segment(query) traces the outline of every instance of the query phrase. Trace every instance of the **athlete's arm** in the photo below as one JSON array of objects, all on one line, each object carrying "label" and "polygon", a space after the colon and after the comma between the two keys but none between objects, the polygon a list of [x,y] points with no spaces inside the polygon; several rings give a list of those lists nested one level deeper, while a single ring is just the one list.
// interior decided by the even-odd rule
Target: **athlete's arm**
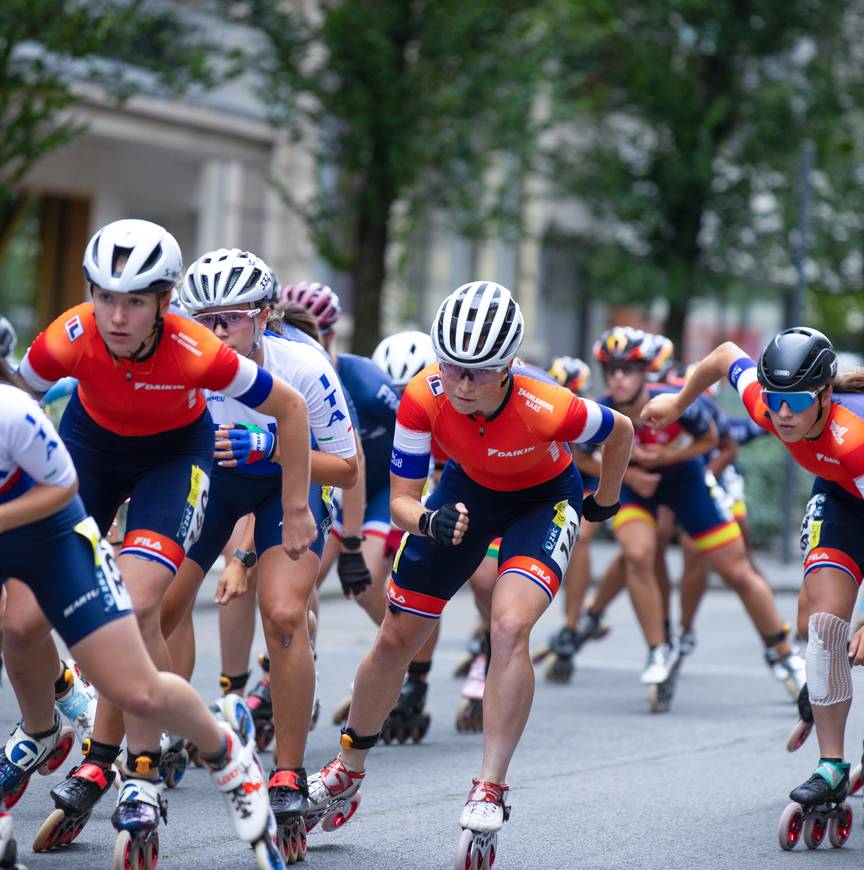
[{"label": "athlete's arm", "polygon": [[574,465],[582,474],[594,477],[599,478],[602,466],[601,460],[597,458],[594,452],[587,453],[579,449],[575,444],[572,449],[572,460]]},{"label": "athlete's arm", "polygon": [[737,457],[739,448],[738,443],[728,432],[719,438],[716,455],[712,456],[708,464],[709,470],[718,478],[724,469],[735,461]]},{"label": "athlete's arm", "polygon": [[365,457],[358,431],[354,429],[358,459],[356,481],[350,488],[343,488],[342,500],[343,528],[343,537],[361,537],[366,505],[366,468]]},{"label": "athlete's arm", "polygon": [[[310,479],[313,484],[336,486],[344,488],[353,488],[358,480],[359,472],[359,464],[356,457],[344,458],[331,453],[326,453],[320,450],[312,450],[310,457]],[[276,446],[271,457],[272,461],[281,464],[280,439],[277,434]]]},{"label": "athlete's arm", "polygon": [[613,426],[600,447],[602,456],[598,487],[593,496],[599,506],[608,506],[616,504],[619,500],[621,485],[630,460],[634,432],[633,425],[629,418],[615,411],[611,411],[613,418]]},{"label": "athlete's arm", "polygon": [[638,458],[639,462],[649,468],[658,468],[684,462],[703,455],[709,452],[717,446],[718,441],[717,430],[713,422],[709,422],[705,431],[698,435],[694,435],[692,440],[680,447],[656,445],[646,445],[642,447]]},{"label": "athlete's arm", "polygon": [[305,402],[301,394],[279,379],[273,378],[271,387],[265,398],[255,406],[257,410],[275,419],[281,442],[280,451],[282,473],[283,547],[291,559],[298,559],[318,536],[317,527],[308,506],[308,492],[310,484],[310,449],[308,416]]},{"label": "athlete's arm", "polygon": [[[468,510],[464,503],[443,506],[439,511],[430,512],[421,501],[425,480],[402,477],[391,472],[391,515],[394,523],[397,527],[416,535],[427,535],[440,541],[455,545],[459,544],[468,528]],[[440,514],[448,523],[452,523],[452,531],[448,528],[446,534],[438,535],[435,526],[435,517]],[[421,520],[425,523],[425,529],[421,524]]]},{"label": "athlete's arm", "polygon": [[732,341],[721,344],[716,348],[698,364],[680,392],[659,395],[652,398],[642,410],[641,417],[654,431],[658,431],[678,419],[687,407],[691,404],[711,386],[727,376],[732,365],[747,354]]}]

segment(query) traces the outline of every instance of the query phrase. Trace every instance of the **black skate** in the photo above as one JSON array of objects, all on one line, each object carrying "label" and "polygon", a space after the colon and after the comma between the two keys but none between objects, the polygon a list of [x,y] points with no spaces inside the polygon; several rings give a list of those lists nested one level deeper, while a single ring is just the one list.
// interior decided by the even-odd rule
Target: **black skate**
[{"label": "black skate", "polygon": [[269,784],[269,794],[271,806],[277,825],[277,845],[285,863],[290,865],[304,860],[307,849],[307,832],[304,816],[309,812],[309,796],[306,771],[303,767],[292,770],[278,770],[271,773]]},{"label": "black skate", "polygon": [[67,779],[50,791],[56,807],[39,829],[34,839],[32,849],[36,852],[53,850],[70,844],[80,835],[90,818],[93,809],[104,794],[108,791],[116,776],[116,771],[104,768],[91,762],[86,761],[71,770]]},{"label": "black skate", "polygon": [[247,696],[246,701],[253,718],[255,729],[255,740],[258,751],[265,751],[272,743],[275,733],[275,728],[273,722],[273,710],[269,676],[265,675]]},{"label": "black skate", "polygon": [[[800,718],[787,741],[787,751],[792,752],[797,751],[807,740],[814,726],[813,714],[810,702],[808,689],[805,683],[798,695],[797,704]],[[860,764],[856,769],[851,778],[853,785],[849,787],[851,795],[861,787]],[[857,779],[857,787],[853,786]]]},{"label": "black skate", "polygon": [[853,817],[850,805],[846,800],[849,783],[849,764],[821,761],[813,775],[804,783],[792,790],[789,795],[793,802],[787,805],[783,812],[778,829],[778,839],[780,847],[787,851],[794,849],[803,833],[804,844],[809,849],[819,848],[827,835],[832,847],[839,848],[845,844],[851,833]]},{"label": "black skate", "polygon": [[381,728],[381,739],[387,744],[396,741],[403,744],[410,738],[415,743],[419,743],[427,732],[431,719],[429,714],[424,709],[428,688],[427,683],[415,675],[409,673],[394,707]]}]

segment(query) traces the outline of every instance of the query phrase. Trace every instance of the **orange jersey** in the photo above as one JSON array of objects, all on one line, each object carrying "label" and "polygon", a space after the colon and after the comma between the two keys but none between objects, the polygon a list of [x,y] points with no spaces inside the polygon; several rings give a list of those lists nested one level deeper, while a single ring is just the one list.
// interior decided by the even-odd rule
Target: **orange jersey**
[{"label": "orange jersey", "polygon": [[391,471],[401,477],[416,479],[426,478],[433,437],[450,459],[460,465],[467,475],[481,486],[500,491],[520,490],[549,481],[569,467],[571,458],[566,446],[568,442],[602,443],[611,431],[614,419],[611,411],[592,401],[579,398],[565,388],[540,381],[529,375],[520,373],[512,375],[506,399],[500,410],[491,417],[461,414],[454,409],[445,395],[437,362],[409,381],[400,403],[394,437]]},{"label": "orange jersey", "polygon": [[252,361],[241,357],[221,342],[211,331],[192,320],[176,313],[165,313],[163,332],[155,352],[145,360],[136,362],[111,356],[97,329],[92,303],[82,303],[61,315],[36,337],[21,363],[19,374],[34,389],[42,393],[63,376],[77,377],[79,398],[88,415],[101,427],[121,436],[144,436],[180,428],[199,418],[207,407],[200,388],[218,391],[256,407],[269,394],[273,379]]},{"label": "orange jersey", "polygon": [[[832,481],[859,498],[864,497],[864,395],[833,393],[826,426],[818,438],[784,444],[801,467],[825,480]],[[730,369],[729,380],[738,391],[751,418],[761,427],[771,434],[777,434],[761,395],[762,388],[757,380],[755,363],[748,356],[736,361]]]}]

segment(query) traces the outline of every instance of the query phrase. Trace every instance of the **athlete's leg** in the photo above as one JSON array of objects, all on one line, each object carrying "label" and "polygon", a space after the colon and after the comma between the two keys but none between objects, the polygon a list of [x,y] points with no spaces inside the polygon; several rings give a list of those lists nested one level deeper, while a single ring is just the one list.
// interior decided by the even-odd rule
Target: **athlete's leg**
[{"label": "athlete's leg", "polygon": [[319,572],[320,560],[316,554],[308,551],[297,561],[292,561],[279,545],[268,548],[259,558],[258,597],[270,663],[270,683],[275,712],[276,744],[280,767],[294,768],[303,766],[304,749],[313,707],[315,669],[307,618],[310,596]]},{"label": "athlete's leg", "polygon": [[30,733],[39,733],[52,729],[54,722],[54,683],[63,668],[51,632],[51,626],[40,607],[33,593],[25,584],[15,580],[9,580],[5,585],[7,592],[7,604],[10,614],[15,614],[15,618],[7,620],[4,642],[4,655],[9,680],[18,698],[25,729]]},{"label": "athlete's leg", "polygon": [[[256,626],[258,575],[258,570],[256,566],[247,571],[247,591],[219,608],[219,624],[222,673],[228,677],[242,677],[248,673],[251,650]],[[243,695],[245,688],[234,688],[233,692]]]},{"label": "athlete's leg", "polygon": [[591,581],[590,543],[601,524],[590,523],[582,518],[580,525],[580,539],[575,546],[571,558],[566,575],[566,580],[564,586],[564,602],[565,618],[564,627],[576,631],[581,614],[588,588]]},{"label": "athlete's leg", "polygon": [[[808,645],[807,666],[807,678],[821,757],[843,758],[845,726],[851,704],[851,681],[845,653],[848,629],[857,594],[856,584],[847,573],[833,568],[821,568],[807,572],[804,582],[807,588],[807,600],[815,625],[811,623],[811,632],[819,635],[818,639],[810,636],[810,645],[817,644],[813,655]],[[847,681],[846,691],[838,690],[836,683]],[[844,698],[832,704],[832,696]]]},{"label": "athlete's leg", "polygon": [[[626,580],[633,607],[648,645],[652,647],[665,643],[665,633],[663,629],[663,614],[662,601],[655,575],[656,543],[656,532],[654,524],[646,519],[635,518],[616,526],[615,533],[617,539],[622,548],[626,571]],[[594,607],[598,607],[596,598]]]},{"label": "athlete's leg", "polygon": [[369,616],[375,624],[381,626],[386,608],[385,583],[389,573],[389,564],[384,558],[386,539],[378,535],[367,534],[361,548],[361,552],[372,579],[372,584],[360,594],[355,597],[357,602]]},{"label": "athlete's leg", "polygon": [[[438,624],[438,620],[415,615],[407,612],[388,610],[371,650],[364,658],[357,670],[347,726],[360,736],[376,734],[395,703],[400,692],[408,665],[422,647]],[[342,750],[344,763],[351,769],[362,770],[367,750]]]},{"label": "athlete's leg", "polygon": [[[498,559],[487,556],[472,576],[469,581],[474,597],[475,604],[479,613],[482,624],[488,629],[491,621],[492,601],[498,578]],[[437,629],[433,636],[437,639],[438,633]]]},{"label": "athlete's leg", "polygon": [[491,630],[491,658],[483,696],[484,748],[483,763],[479,780],[504,783],[510,761],[526,724],[533,700],[534,688],[534,672],[529,651],[529,639],[532,628],[549,604],[549,598],[543,590],[520,575],[512,572],[506,572],[500,576],[493,595]]},{"label": "athlete's leg", "polygon": [[[757,573],[749,559],[742,539],[739,537],[705,554],[710,565],[739,596],[753,622],[763,639],[770,639],[778,637],[784,633],[783,622],[776,607],[772,591],[766,580]],[[784,640],[771,644],[780,655],[787,655],[791,650],[788,640]]]},{"label": "athlete's leg", "polygon": [[628,571],[625,557],[623,551],[609,563],[598,585],[593,599],[589,607],[592,611],[600,613],[604,612],[621,591],[628,586]]},{"label": "athlete's leg", "polygon": [[657,550],[655,564],[655,571],[663,605],[664,621],[668,631],[671,627],[671,585],[666,560],[666,553],[674,533],[674,514],[667,507],[660,505],[658,509],[657,522]]},{"label": "athlete's leg", "polygon": [[681,615],[680,620],[681,626],[686,629],[692,628],[698,608],[706,591],[709,572],[708,562],[688,535],[681,533],[680,540],[683,557],[683,572],[680,584]]}]

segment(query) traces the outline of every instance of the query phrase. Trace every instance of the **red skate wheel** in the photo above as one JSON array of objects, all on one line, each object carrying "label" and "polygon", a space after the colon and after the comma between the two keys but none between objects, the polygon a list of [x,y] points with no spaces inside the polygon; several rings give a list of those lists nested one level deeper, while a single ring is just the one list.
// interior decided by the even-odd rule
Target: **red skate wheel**
[{"label": "red skate wheel", "polygon": [[790,803],[784,809],[778,827],[778,841],[781,848],[786,851],[790,851],[795,848],[802,834],[803,822],[803,815],[800,804],[795,803]]}]

